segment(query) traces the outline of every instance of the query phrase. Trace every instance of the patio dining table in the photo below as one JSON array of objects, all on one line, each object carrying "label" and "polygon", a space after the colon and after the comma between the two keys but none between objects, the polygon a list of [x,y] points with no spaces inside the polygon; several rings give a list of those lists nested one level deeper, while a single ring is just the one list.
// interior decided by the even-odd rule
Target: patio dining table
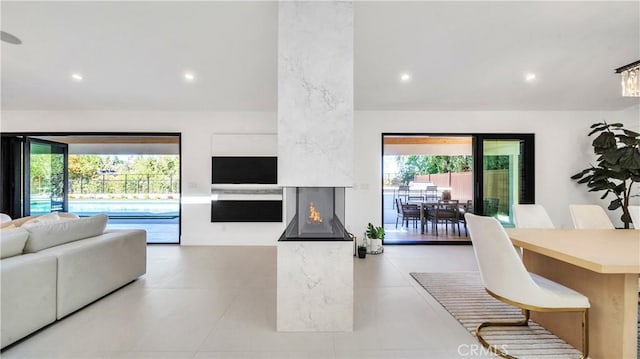
[{"label": "patio dining table", "polygon": [[[409,201],[408,204],[415,204],[419,206],[420,212],[420,233],[424,235],[427,222],[426,224],[426,215],[429,209],[431,209],[440,204],[438,201]],[[458,207],[461,211],[459,216],[463,216],[466,212],[468,204],[467,202],[459,202]]]}]

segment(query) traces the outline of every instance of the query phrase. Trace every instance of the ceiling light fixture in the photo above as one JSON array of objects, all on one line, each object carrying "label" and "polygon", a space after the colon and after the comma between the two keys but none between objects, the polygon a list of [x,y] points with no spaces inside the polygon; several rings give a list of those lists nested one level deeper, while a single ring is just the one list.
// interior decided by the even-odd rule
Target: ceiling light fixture
[{"label": "ceiling light fixture", "polygon": [[22,44],[22,41],[17,37],[16,36],[9,33],[8,32],[0,31],[0,40],[4,42],[16,45],[18,45]]},{"label": "ceiling light fixture", "polygon": [[83,76],[79,73],[73,73],[71,76],[72,79],[78,82],[82,81],[83,80]]},{"label": "ceiling light fixture", "polygon": [[622,96],[627,97],[640,97],[640,60],[635,62],[621,67],[615,70],[615,72],[621,74],[621,78]]},{"label": "ceiling light fixture", "polygon": [[525,76],[525,81],[530,82],[534,81],[536,78],[536,74],[532,73],[526,73]]},{"label": "ceiling light fixture", "polygon": [[184,73],[184,79],[189,82],[191,82],[195,81],[195,75],[191,72],[188,72]]},{"label": "ceiling light fixture", "polygon": [[403,82],[407,82],[411,80],[411,75],[408,73],[402,73],[400,76],[400,80]]}]

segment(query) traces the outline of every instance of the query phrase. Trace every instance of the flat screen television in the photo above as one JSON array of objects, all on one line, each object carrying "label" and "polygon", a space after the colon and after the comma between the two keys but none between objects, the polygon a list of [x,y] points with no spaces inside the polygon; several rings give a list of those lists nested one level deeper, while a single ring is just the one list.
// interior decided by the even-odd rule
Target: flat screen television
[{"label": "flat screen television", "polygon": [[242,157],[220,156],[214,156],[212,159],[212,184],[277,184],[277,157],[273,156],[257,157]]}]

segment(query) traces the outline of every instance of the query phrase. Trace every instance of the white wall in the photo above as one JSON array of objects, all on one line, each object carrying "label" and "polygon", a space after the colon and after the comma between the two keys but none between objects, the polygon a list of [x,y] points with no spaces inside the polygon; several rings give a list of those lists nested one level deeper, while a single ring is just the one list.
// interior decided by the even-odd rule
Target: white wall
[{"label": "white wall", "polygon": [[[604,120],[624,122],[629,128],[640,128],[639,118],[640,106],[623,111],[609,112],[509,112],[505,111],[485,112],[460,111],[428,112],[355,112],[355,143],[354,187],[347,190],[346,224],[348,229],[357,235],[363,233],[367,222],[381,223],[381,132],[428,133],[536,133],[536,201],[547,208],[552,219],[557,226],[570,228],[571,224],[568,208],[569,203],[598,203],[600,194],[588,193],[585,185],[578,185],[568,177],[594,162],[590,138],[586,136],[590,124]],[[183,187],[182,224],[182,245],[206,245],[274,245],[284,229],[284,224],[254,223],[210,223],[210,173],[211,139],[213,133],[273,133],[277,131],[276,113],[241,112],[217,113],[183,112],[80,112],[3,111],[0,129],[4,132],[36,131],[69,132],[93,131],[116,132],[182,132],[182,175]],[[609,213],[618,226],[620,213]]]},{"label": "white wall", "polygon": [[183,192],[182,215],[182,234],[181,241],[183,245],[274,245],[284,229],[283,223],[210,223],[211,163],[212,133],[275,133],[277,129],[276,113],[242,112],[223,112],[213,113],[191,112],[117,112],[113,111],[95,112],[71,111],[66,112],[36,111],[2,111],[1,132],[157,132],[180,132],[182,136],[182,188]]},{"label": "white wall", "polygon": [[[572,224],[568,210],[568,204],[593,203],[606,203],[598,199],[601,194],[588,193],[586,186],[578,184],[569,177],[594,162],[595,157],[592,153],[591,139],[587,136],[590,124],[601,121],[624,121],[630,128],[634,115],[637,122],[638,109],[614,112],[549,112],[473,111],[415,112],[407,111],[385,112],[355,112],[355,181],[353,189],[348,191],[347,207],[347,221],[349,229],[354,233],[362,233],[368,222],[381,223],[381,132],[410,133],[532,133],[536,134],[535,153],[536,179],[536,202],[545,206],[556,226],[570,228]],[[620,225],[619,213],[608,212],[615,224]]]}]

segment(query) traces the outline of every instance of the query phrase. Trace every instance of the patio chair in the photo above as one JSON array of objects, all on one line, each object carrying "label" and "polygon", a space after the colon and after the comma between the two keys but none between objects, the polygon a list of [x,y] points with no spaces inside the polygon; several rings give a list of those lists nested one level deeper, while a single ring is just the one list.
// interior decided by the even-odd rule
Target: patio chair
[{"label": "patio chair", "polygon": [[486,197],[483,202],[484,206],[484,214],[491,217],[496,216],[498,212],[500,199],[499,198],[491,197]]},{"label": "patio chair", "polygon": [[401,223],[405,223],[408,228],[409,220],[414,220],[414,227],[417,227],[417,221],[420,220],[420,211],[418,206],[414,204],[403,204],[400,198],[397,198],[396,201],[397,214],[396,225],[396,229],[398,225],[398,220],[401,220]]},{"label": "patio chair", "polygon": [[569,288],[550,280],[532,273],[528,273],[505,231],[495,218],[478,216],[468,213],[465,215],[482,281],[488,294],[500,301],[523,310],[524,319],[516,322],[484,322],[478,325],[475,333],[477,338],[484,347],[504,358],[515,358],[500,350],[495,342],[492,346],[482,337],[481,330],[487,327],[514,326],[527,326],[530,316],[530,311],[541,312],[582,312],[582,358],[587,358],[589,351],[588,326],[588,315],[590,304],[587,297]]},{"label": "patio chair", "polygon": [[538,204],[515,204],[512,206],[515,225],[516,228],[548,228],[550,229],[555,228],[544,207]]},{"label": "patio chair", "polygon": [[459,207],[459,217],[458,221],[463,223],[463,224],[465,231],[465,237],[469,236],[468,235],[468,230],[466,220],[464,216],[467,213],[473,213],[473,204],[472,200],[467,200],[465,205]]},{"label": "patio chair", "polygon": [[438,193],[438,187],[436,186],[426,186],[425,193],[425,198],[426,202],[435,202],[439,200],[440,199]]},{"label": "patio chair", "polygon": [[408,199],[408,196],[410,191],[410,187],[407,185],[400,185],[398,188],[398,198],[400,198],[404,197],[405,203]]},{"label": "patio chair", "polygon": [[615,229],[613,224],[605,212],[603,208],[597,205],[570,205],[569,207],[573,223],[576,229]]},{"label": "patio chair", "polygon": [[453,232],[455,233],[455,224],[458,228],[458,233],[460,233],[460,225],[459,218],[460,214],[459,209],[459,200],[440,200],[437,205],[433,206],[433,210],[432,225],[436,225],[435,226],[436,237],[438,234],[438,223],[445,223],[445,233],[448,233],[448,224],[451,223]]}]

